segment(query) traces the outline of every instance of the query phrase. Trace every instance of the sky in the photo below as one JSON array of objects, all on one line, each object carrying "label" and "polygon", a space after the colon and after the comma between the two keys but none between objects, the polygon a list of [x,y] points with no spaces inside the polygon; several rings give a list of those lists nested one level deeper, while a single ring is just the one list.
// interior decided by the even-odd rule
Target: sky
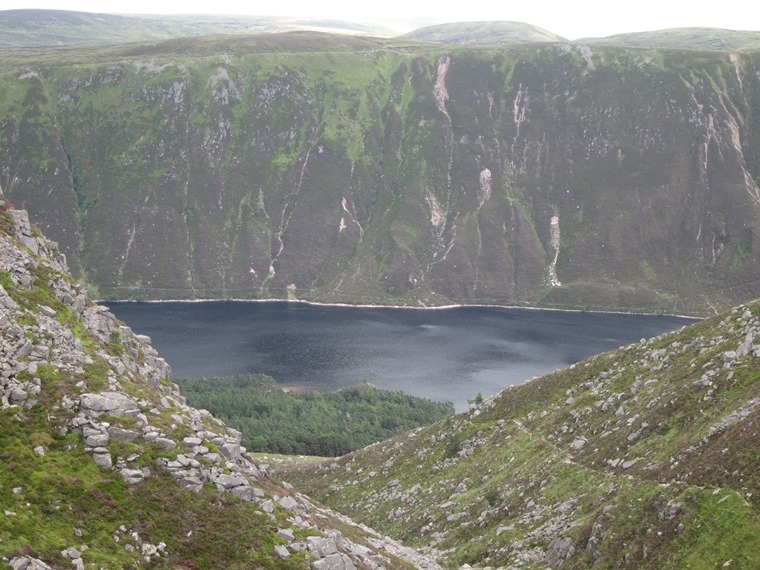
[{"label": "sky", "polygon": [[680,27],[710,27],[760,31],[760,8],[752,1],[722,4],[713,0],[642,0],[619,2],[604,0],[502,0],[437,1],[381,0],[376,2],[357,0],[281,0],[274,2],[255,2],[236,0],[106,0],[0,0],[0,9],[40,8],[113,13],[170,14],[183,13],[208,14],[237,14],[332,18],[362,22],[426,17],[432,23],[463,21],[505,20],[525,22],[541,27],[569,39],[606,36],[621,33]]}]

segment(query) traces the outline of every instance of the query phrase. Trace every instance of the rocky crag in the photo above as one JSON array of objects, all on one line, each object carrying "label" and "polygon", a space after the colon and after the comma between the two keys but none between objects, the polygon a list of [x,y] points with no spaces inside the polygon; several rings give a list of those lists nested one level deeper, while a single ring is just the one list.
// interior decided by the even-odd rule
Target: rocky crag
[{"label": "rocky crag", "polygon": [[60,243],[73,271],[100,299],[291,298],[330,302],[424,305],[480,303],[707,314],[760,297],[758,234],[760,230],[760,52],[630,48],[562,43],[499,47],[438,46],[407,41],[296,33],[265,36],[188,38],[150,44],[37,52],[6,52],[0,60],[0,182],[16,204],[29,210],[46,234]]},{"label": "rocky crag", "polygon": [[67,273],[66,258],[30,224],[26,211],[13,209],[0,192],[0,453],[4,472],[0,477],[0,556],[15,569],[116,567],[225,568],[438,568],[437,564],[398,543],[315,504],[292,487],[269,478],[267,465],[258,464],[240,444],[240,435],[206,412],[189,407],[169,377],[169,368],[150,345],[150,338],[135,334],[108,311],[92,302]]},{"label": "rocky crag", "polygon": [[287,479],[332,507],[438,557],[444,564],[507,569],[522,568],[760,568],[760,465],[756,448],[760,424],[760,302],[754,302],[687,328],[588,359],[567,369],[507,390],[455,418],[370,447],[318,467],[284,468]]}]

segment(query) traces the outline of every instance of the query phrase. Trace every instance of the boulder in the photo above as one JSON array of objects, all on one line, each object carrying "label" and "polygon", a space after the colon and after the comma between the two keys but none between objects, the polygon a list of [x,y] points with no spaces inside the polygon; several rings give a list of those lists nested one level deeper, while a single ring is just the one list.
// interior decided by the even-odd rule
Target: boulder
[{"label": "boulder", "polygon": [[278,537],[290,543],[294,542],[295,538],[293,531],[290,529],[279,529],[277,533]]},{"label": "boulder", "polygon": [[220,450],[226,459],[232,461],[236,461],[240,456],[240,445],[232,442],[228,442],[221,446]]},{"label": "boulder", "polygon": [[108,444],[110,438],[109,438],[108,434],[98,434],[94,435],[91,435],[85,438],[85,445],[89,447],[102,447]]},{"label": "boulder", "polygon": [[27,556],[17,557],[10,560],[10,568],[13,570],[52,570],[52,568],[41,560]]},{"label": "boulder", "polygon": [[193,476],[186,476],[179,480],[180,485],[193,492],[199,493],[203,487],[203,483],[201,479],[197,477]]},{"label": "boulder", "polygon": [[82,320],[85,327],[104,342],[110,342],[112,334],[115,328],[115,317],[110,313],[106,307],[94,305],[85,309],[82,314]]},{"label": "boulder", "polygon": [[253,502],[255,498],[254,489],[249,486],[241,485],[242,486],[235,487],[231,489],[231,493],[235,496],[244,501],[249,502]]},{"label": "boulder", "polygon": [[586,439],[582,437],[578,438],[576,438],[570,445],[569,447],[571,451],[578,451],[582,449],[585,445],[586,443]]},{"label": "boulder", "polygon": [[220,485],[226,489],[231,489],[240,486],[245,485],[246,481],[241,477],[237,475],[219,474],[214,481],[217,485]]},{"label": "boulder", "polygon": [[156,445],[164,449],[171,450],[176,448],[176,442],[170,439],[163,437],[157,437],[154,441]]},{"label": "boulder", "polygon": [[33,344],[30,340],[26,340],[26,341],[19,349],[16,354],[16,359],[18,360],[26,358],[31,354],[33,348]]},{"label": "boulder", "polygon": [[[10,311],[16,311],[19,307],[0,285],[0,307],[4,307]],[[7,321],[7,317],[3,315],[3,322],[0,323],[4,325]]]},{"label": "boulder", "polygon": [[12,219],[17,229],[17,233],[21,236],[32,237],[32,232],[31,225],[29,219],[27,210],[19,210],[11,209],[6,212]]},{"label": "boulder", "polygon": [[115,392],[105,392],[101,393],[86,393],[81,395],[79,399],[80,410],[87,416],[92,417],[96,417],[103,413],[118,417],[124,417],[139,412],[139,407],[135,401],[123,394]]},{"label": "boulder", "polygon": [[307,547],[310,552],[319,558],[324,558],[329,555],[337,552],[337,543],[335,537],[323,537],[309,536],[307,539]]},{"label": "boulder", "polygon": [[49,347],[40,345],[37,345],[32,348],[29,358],[33,360],[42,361],[47,360],[49,356]]},{"label": "boulder", "polygon": [[109,471],[113,468],[112,458],[110,453],[93,453],[93,459],[96,464],[100,469]]},{"label": "boulder", "polygon": [[352,560],[346,555],[339,553],[335,553],[329,555],[322,559],[316,561],[310,566],[314,570],[355,570],[356,568]]},{"label": "boulder", "polygon": [[108,433],[111,438],[117,441],[126,442],[130,442],[138,438],[141,434],[138,432],[131,430],[124,429],[113,426],[108,429]]},{"label": "boulder", "polygon": [[295,510],[298,506],[298,502],[291,496],[287,496],[280,499],[279,502],[280,506],[281,506],[287,510],[291,511]]},{"label": "boulder", "polygon": [[143,470],[133,469],[123,469],[119,472],[126,483],[132,485],[141,483],[145,478],[146,474]]},{"label": "boulder", "polygon": [[574,554],[575,550],[572,539],[568,537],[556,537],[550,544],[546,556],[546,563],[552,568],[557,568],[568,558]]},{"label": "boulder", "polygon": [[27,400],[28,396],[27,392],[19,387],[14,387],[9,394],[9,400],[11,404],[20,404]]},{"label": "boulder", "polygon": [[81,558],[81,553],[75,548],[72,547],[61,551],[61,555],[66,558],[73,560]]}]

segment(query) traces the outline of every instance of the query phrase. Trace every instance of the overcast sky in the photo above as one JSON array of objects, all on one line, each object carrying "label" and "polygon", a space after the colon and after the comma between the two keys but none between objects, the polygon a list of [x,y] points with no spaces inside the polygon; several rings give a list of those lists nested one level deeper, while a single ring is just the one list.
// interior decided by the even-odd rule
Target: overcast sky
[{"label": "overcast sky", "polygon": [[357,21],[370,21],[424,17],[439,22],[497,20],[521,21],[533,24],[570,39],[606,36],[619,33],[679,27],[714,27],[742,30],[760,30],[760,8],[751,0],[737,3],[696,0],[642,0],[617,2],[606,0],[490,0],[440,1],[381,0],[377,1],[347,0],[282,0],[271,2],[246,2],[238,0],[187,0],[181,1],[157,0],[0,0],[0,9],[35,8],[49,8],[92,12],[157,14],[166,13],[202,13],[324,17]]}]

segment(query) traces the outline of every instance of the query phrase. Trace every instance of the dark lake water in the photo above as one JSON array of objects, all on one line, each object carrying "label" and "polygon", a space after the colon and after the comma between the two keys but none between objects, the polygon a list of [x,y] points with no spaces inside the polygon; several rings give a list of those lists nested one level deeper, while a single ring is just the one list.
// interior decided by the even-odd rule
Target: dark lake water
[{"label": "dark lake water", "polygon": [[690,324],[693,320],[667,316],[628,315],[475,307],[428,310],[377,308],[332,307],[280,302],[171,302],[163,303],[108,303],[113,313],[139,334],[151,336],[153,345],[171,366],[175,377],[205,377],[257,372],[269,374],[284,386],[304,386],[327,389],[368,382],[385,389],[398,390],[436,400],[453,402],[459,412],[480,392],[485,398],[511,385],[569,365],[586,357]]}]

